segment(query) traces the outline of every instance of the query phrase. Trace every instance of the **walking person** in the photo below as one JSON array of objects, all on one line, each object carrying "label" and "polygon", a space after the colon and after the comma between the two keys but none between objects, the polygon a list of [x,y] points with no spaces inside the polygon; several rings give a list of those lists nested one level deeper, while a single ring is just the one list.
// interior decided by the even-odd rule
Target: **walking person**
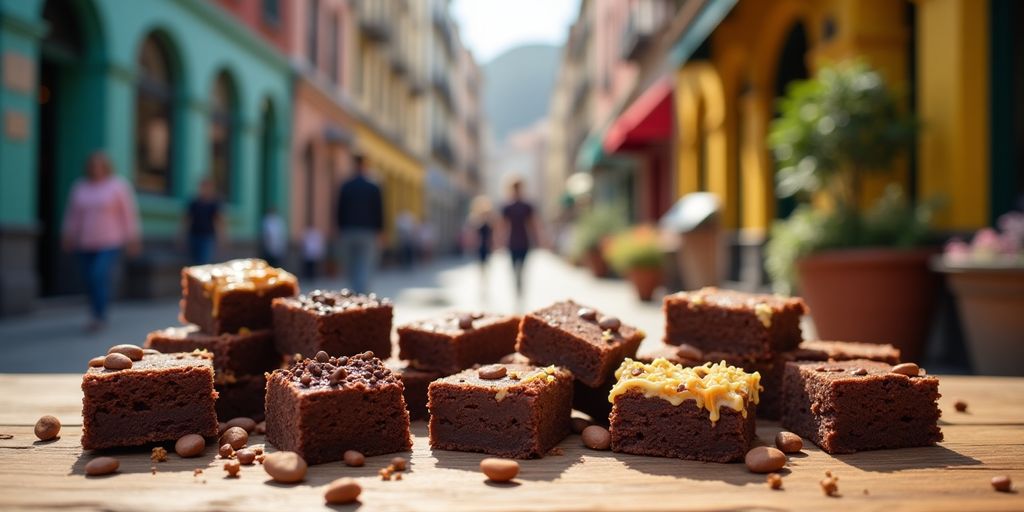
[{"label": "walking person", "polygon": [[337,212],[337,223],[339,231],[339,243],[349,280],[351,289],[357,293],[368,293],[370,280],[377,262],[378,247],[384,225],[381,187],[368,178],[363,155],[353,155],[353,176],[343,183],[338,193]]},{"label": "walking person", "polygon": [[274,207],[269,207],[262,220],[262,228],[261,241],[263,258],[273,267],[278,267],[282,266],[287,252],[287,246],[288,242],[287,238],[285,221]]},{"label": "walking person", "polygon": [[314,279],[318,276],[320,263],[324,257],[326,252],[324,238],[320,230],[312,224],[307,227],[303,236],[303,277],[310,280]]},{"label": "walking person", "polygon": [[485,196],[481,195],[474,198],[470,206],[470,212],[468,220],[468,231],[476,248],[477,257],[482,276],[486,277],[487,266],[493,247],[494,232],[492,207],[490,200]]},{"label": "walking person", "polygon": [[85,329],[90,332],[96,332],[105,328],[112,283],[112,273],[122,251],[129,256],[136,256],[141,249],[139,221],[134,191],[125,180],[113,174],[112,166],[107,156],[101,152],[95,152],[88,159],[85,166],[85,176],[77,180],[71,189],[63,223],[62,244],[65,251],[76,253],[86,286],[90,308],[91,318]]},{"label": "walking person", "polygon": [[186,214],[185,221],[187,229],[187,240],[191,265],[200,265],[212,263],[216,248],[224,234],[224,225],[220,202],[214,181],[210,178],[204,178],[200,183],[197,196],[190,201]]},{"label": "walking person", "polygon": [[525,262],[531,246],[538,241],[538,232],[533,205],[524,199],[522,189],[523,184],[521,180],[517,179],[511,183],[511,200],[502,210],[503,230],[506,246],[509,252],[512,262],[516,292],[519,297],[523,297],[523,277]]}]

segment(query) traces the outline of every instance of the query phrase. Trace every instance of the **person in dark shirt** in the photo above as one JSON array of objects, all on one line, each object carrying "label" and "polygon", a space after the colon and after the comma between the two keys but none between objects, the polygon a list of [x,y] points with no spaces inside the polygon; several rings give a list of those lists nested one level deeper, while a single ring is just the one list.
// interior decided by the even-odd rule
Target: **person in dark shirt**
[{"label": "person in dark shirt", "polygon": [[200,184],[197,196],[190,201],[185,219],[187,231],[187,239],[190,263],[194,265],[208,264],[212,262],[217,242],[223,235],[223,225],[221,211],[221,203],[219,199],[212,179],[206,178]]},{"label": "person in dark shirt", "polygon": [[503,230],[506,237],[506,245],[512,261],[516,291],[520,297],[523,293],[523,276],[525,261],[532,244],[537,241],[538,235],[533,206],[522,198],[522,182],[518,179],[511,184],[511,202],[504,206],[502,210]]},{"label": "person in dark shirt", "polygon": [[383,204],[381,188],[366,176],[367,172],[363,155],[353,155],[353,176],[341,185],[338,195],[337,215],[341,252],[352,290],[358,293],[368,293],[370,280],[377,261],[378,242],[384,227],[383,214]]}]

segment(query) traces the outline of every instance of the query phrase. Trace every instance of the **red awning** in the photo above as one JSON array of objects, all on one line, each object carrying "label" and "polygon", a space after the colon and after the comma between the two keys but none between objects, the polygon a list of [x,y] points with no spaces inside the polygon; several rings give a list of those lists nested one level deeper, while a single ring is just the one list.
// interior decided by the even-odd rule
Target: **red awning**
[{"label": "red awning", "polygon": [[672,85],[668,77],[663,77],[641,94],[612,124],[607,131],[602,145],[606,154],[643,146],[654,142],[667,140],[671,137],[673,120]]}]

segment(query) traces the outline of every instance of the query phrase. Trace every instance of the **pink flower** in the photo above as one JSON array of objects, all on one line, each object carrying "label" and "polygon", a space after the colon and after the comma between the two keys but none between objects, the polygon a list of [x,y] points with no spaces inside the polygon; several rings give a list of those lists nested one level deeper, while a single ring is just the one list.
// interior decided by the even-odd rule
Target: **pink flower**
[{"label": "pink flower", "polygon": [[945,244],[944,252],[945,258],[952,263],[964,263],[970,260],[971,254],[971,249],[969,245],[960,238],[953,238]]}]

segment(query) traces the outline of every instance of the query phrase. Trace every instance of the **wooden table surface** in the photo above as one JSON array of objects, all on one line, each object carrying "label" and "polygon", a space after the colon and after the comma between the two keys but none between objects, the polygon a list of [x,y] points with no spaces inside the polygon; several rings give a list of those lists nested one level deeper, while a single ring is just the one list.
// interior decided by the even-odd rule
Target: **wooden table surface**
[{"label": "wooden table surface", "polygon": [[[95,478],[83,476],[84,465],[95,455],[80,449],[81,399],[79,375],[0,375],[0,435],[0,481],[0,510],[42,509],[165,510],[297,510],[323,509],[322,488],[333,479],[345,476],[357,478],[364,489],[359,504],[334,508],[349,510],[576,510],[908,510],[1024,510],[1024,492],[998,493],[989,484],[990,477],[1007,474],[1024,490],[1024,378],[943,377],[940,386],[944,443],[934,447],[870,452],[832,457],[811,446],[789,459],[782,490],[772,491],[764,483],[764,476],[749,473],[743,464],[713,464],[592,451],[582,447],[579,436],[571,435],[560,446],[565,454],[521,462],[521,474],[513,484],[489,484],[476,468],[483,455],[430,450],[424,422],[413,422],[415,438],[410,470],[401,481],[381,481],[376,474],[392,456],[370,457],[363,468],[348,468],[339,462],[313,466],[301,485],[274,484],[259,465],[243,466],[240,479],[227,479],[211,446],[201,458],[182,459],[173,454],[173,442],[164,445],[171,453],[152,475],[148,448],[115,452],[122,464],[118,474]],[[55,414],[64,423],[59,441],[35,442],[32,425],[42,414]],[[839,478],[840,497],[824,497],[818,483],[828,469]],[[770,442],[779,428],[775,422],[759,422],[759,438]],[[952,404],[959,398],[969,403],[968,413],[956,413]],[[252,437],[250,444],[263,442],[261,435]],[[203,475],[193,476],[194,468],[204,468]]]}]

